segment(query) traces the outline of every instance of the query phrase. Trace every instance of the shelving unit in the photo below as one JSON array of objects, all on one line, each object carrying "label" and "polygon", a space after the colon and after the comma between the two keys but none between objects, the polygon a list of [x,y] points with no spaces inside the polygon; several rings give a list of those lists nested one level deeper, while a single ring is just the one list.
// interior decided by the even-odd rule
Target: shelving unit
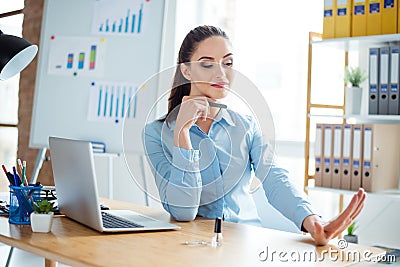
[{"label": "shelving unit", "polygon": [[[308,59],[308,72],[307,95],[306,128],[305,153],[305,168],[304,189],[307,194],[309,190],[327,191],[339,194],[339,211],[343,211],[343,196],[347,194],[353,194],[353,191],[341,190],[328,188],[314,187],[309,187],[309,181],[314,176],[309,174],[310,164],[310,145],[312,140],[310,140],[311,118],[328,117],[342,119],[342,123],[389,123],[391,124],[400,123],[400,116],[392,115],[346,115],[345,105],[346,101],[344,93],[343,105],[328,105],[321,103],[311,103],[312,87],[312,73],[313,51],[313,46],[320,45],[340,49],[344,55],[344,67],[348,65],[349,59],[349,52],[354,51],[359,52],[374,47],[379,47],[391,44],[400,44],[400,34],[396,34],[372,36],[355,37],[347,38],[341,38],[322,40],[322,35],[311,31],[309,34]],[[329,110],[336,110],[345,115],[314,114],[312,112],[313,108]],[[400,200],[400,190],[395,191],[395,193],[391,194],[387,194],[387,192],[378,192],[373,194],[385,196],[394,196]],[[343,90],[345,90],[345,84],[343,84]]]},{"label": "shelving unit", "polygon": [[[335,193],[341,195],[353,195],[355,191],[330,188],[320,187],[308,187],[307,185],[306,190],[311,191],[315,191],[326,192]],[[386,198],[392,198],[392,199],[400,201],[400,190],[398,190],[392,189],[394,190],[386,190],[378,192],[369,193],[369,195],[385,197]]]}]

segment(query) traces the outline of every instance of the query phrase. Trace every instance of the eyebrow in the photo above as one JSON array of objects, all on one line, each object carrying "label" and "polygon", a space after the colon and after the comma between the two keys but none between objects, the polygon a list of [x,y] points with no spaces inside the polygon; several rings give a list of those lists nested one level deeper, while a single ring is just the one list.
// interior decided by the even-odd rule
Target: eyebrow
[{"label": "eyebrow", "polygon": [[[199,61],[203,59],[207,59],[211,60],[215,59],[215,58],[207,56],[202,56],[204,57],[201,57],[197,60]],[[229,53],[224,56],[222,57],[225,58],[229,56],[234,55],[231,53]]]}]

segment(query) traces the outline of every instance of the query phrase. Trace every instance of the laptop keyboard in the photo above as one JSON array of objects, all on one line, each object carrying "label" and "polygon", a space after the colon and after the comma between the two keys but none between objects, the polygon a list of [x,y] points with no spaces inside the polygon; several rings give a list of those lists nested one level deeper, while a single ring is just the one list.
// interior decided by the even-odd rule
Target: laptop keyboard
[{"label": "laptop keyboard", "polygon": [[102,214],[103,227],[106,228],[143,228],[144,226],[137,224],[120,217],[104,212],[100,213]]}]

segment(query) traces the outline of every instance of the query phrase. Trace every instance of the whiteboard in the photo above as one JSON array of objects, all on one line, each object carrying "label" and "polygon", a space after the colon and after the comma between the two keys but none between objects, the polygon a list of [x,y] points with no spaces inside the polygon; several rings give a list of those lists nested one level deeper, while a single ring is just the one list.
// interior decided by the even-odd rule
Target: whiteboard
[{"label": "whiteboard", "polygon": [[[164,51],[174,46],[164,45],[166,27],[172,25],[166,19],[168,0],[45,0],[42,25],[37,76],[36,79],[30,138],[30,148],[48,148],[48,137],[53,136],[102,142],[106,144],[106,152],[117,153],[124,151],[142,152],[141,136],[137,136],[143,127],[149,110],[157,98],[157,85],[152,82],[152,88],[141,89],[146,87],[146,80],[158,72],[162,66],[173,62],[172,51]],[[132,138],[129,147],[124,146],[122,138],[123,126],[125,132],[132,133]],[[168,36],[174,36],[174,29],[168,28]],[[171,61],[164,59],[163,54],[171,56]]]}]

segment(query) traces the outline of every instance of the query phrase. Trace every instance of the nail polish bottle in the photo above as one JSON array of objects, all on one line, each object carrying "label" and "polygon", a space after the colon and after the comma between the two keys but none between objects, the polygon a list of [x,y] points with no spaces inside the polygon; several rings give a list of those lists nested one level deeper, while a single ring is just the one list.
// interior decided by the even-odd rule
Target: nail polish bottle
[{"label": "nail polish bottle", "polygon": [[222,231],[222,219],[219,217],[218,216],[215,220],[214,233],[215,233],[213,237],[211,242],[211,246],[214,247],[221,246],[223,242]]}]

